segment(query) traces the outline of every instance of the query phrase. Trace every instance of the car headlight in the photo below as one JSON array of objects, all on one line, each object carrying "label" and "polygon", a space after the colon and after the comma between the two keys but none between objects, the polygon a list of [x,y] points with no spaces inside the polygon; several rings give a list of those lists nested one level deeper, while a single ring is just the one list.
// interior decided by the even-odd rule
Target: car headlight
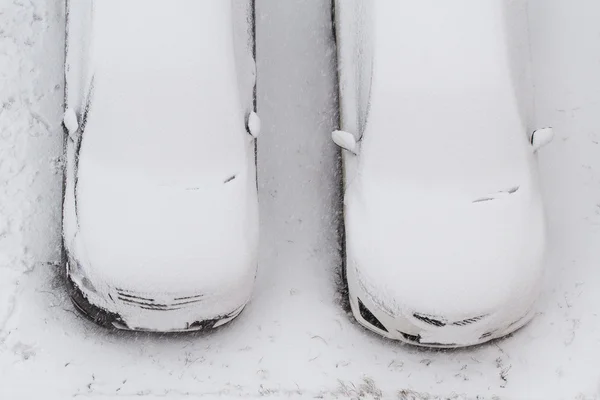
[{"label": "car headlight", "polygon": [[84,269],[78,261],[70,257],[68,264],[68,274],[71,279],[80,286],[80,288],[95,294],[99,293],[88,277]]}]

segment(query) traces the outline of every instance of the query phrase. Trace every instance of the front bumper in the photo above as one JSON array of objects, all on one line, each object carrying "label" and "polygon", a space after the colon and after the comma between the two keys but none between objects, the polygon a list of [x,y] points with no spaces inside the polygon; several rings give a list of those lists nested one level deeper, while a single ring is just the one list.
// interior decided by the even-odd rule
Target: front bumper
[{"label": "front bumper", "polygon": [[71,299],[76,308],[91,321],[101,326],[111,329],[154,332],[189,332],[214,329],[235,319],[243,310],[247,302],[247,297],[237,301],[235,305],[230,308],[232,311],[209,317],[202,317],[210,314],[211,304],[218,303],[218,299],[211,299],[205,300],[203,296],[189,297],[175,297],[169,302],[163,299],[151,298],[146,295],[142,296],[129,291],[111,288],[107,291],[103,290],[101,294],[88,289],[84,282],[77,282],[77,277],[67,273],[67,285]]},{"label": "front bumper", "polygon": [[360,325],[384,337],[417,346],[433,348],[456,348],[472,346],[482,344],[492,340],[501,338],[514,332],[521,328],[531,321],[535,315],[535,302],[537,298],[537,291],[532,291],[532,295],[527,300],[522,299],[516,304],[507,304],[504,308],[486,313],[480,313],[474,312],[472,317],[454,319],[419,313],[409,307],[405,307],[400,315],[396,315],[385,307],[382,303],[364,289],[356,277],[356,272],[349,268],[347,274],[350,302],[353,315]]}]

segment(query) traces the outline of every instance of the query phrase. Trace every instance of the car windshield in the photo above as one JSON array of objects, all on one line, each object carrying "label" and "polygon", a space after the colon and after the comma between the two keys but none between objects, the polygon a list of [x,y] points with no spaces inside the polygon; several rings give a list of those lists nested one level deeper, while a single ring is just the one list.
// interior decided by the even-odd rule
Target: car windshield
[{"label": "car windshield", "polygon": [[[363,137],[363,172],[376,177],[389,174],[423,182],[471,181],[475,184],[518,174],[527,162],[526,152],[527,132],[521,117],[515,85],[511,77],[510,61],[503,25],[487,23],[495,20],[495,15],[486,15],[481,20],[472,18],[451,5],[443,6],[443,11],[432,13],[425,24],[417,14],[422,11],[421,6],[407,7],[395,2],[376,2],[374,8],[374,30],[373,45],[374,61],[370,109]],[[490,7],[483,5],[479,7],[484,15]],[[414,40],[415,31],[419,33],[418,46]]]},{"label": "car windshield", "polygon": [[[89,161],[128,171],[137,170],[162,181],[179,180],[206,175],[232,176],[245,164],[245,121],[238,90],[230,19],[231,11],[229,2],[224,2],[216,13],[214,1],[210,3],[211,12],[204,12],[205,2],[185,2],[163,7],[161,2],[146,2],[142,8],[141,1],[101,1],[95,3],[91,49],[94,89],[82,149]],[[166,31],[156,28],[155,21],[166,18],[165,13],[180,22]],[[220,94],[208,98],[206,92]]]},{"label": "car windshield", "polygon": [[444,96],[431,96],[407,92],[401,95],[385,98],[385,93],[380,93],[381,103],[374,98],[363,139],[362,154],[363,173],[378,176],[392,175],[424,182],[445,182],[462,181],[475,183],[512,177],[525,167],[527,146],[524,129],[517,116],[500,108],[493,102],[484,101],[491,95],[482,94],[481,101],[456,101],[451,94]]}]

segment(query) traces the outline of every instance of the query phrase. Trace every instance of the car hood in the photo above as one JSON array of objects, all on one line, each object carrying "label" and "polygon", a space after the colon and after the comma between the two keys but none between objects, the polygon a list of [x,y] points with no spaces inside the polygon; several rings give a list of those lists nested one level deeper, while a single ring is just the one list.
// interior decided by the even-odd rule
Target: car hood
[{"label": "car hood", "polygon": [[391,187],[389,182],[363,181],[359,178],[350,188],[346,196],[346,215],[348,268],[356,268],[359,284],[389,313],[395,316],[407,310],[438,315],[454,316],[458,319],[492,311],[512,300],[518,301],[518,294],[535,288],[534,283],[539,280],[545,243],[544,216],[539,192],[530,179],[487,193],[476,194],[463,191],[453,191],[452,187],[401,186]]},{"label": "car hood", "polygon": [[81,159],[77,192],[77,211],[79,227],[91,273],[110,286],[152,293],[170,293],[203,290],[216,294],[239,285],[240,280],[253,279],[256,271],[256,253],[258,237],[258,208],[254,176],[245,169],[232,176],[222,176],[208,172],[198,174],[195,181],[175,181],[159,183],[147,180],[136,172],[115,168]]}]

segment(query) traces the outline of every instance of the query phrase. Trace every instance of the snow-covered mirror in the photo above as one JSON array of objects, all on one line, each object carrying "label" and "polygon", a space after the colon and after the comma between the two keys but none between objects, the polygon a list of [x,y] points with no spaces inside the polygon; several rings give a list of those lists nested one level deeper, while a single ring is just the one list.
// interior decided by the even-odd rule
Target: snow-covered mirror
[{"label": "snow-covered mirror", "polygon": [[72,108],[67,108],[64,114],[63,119],[63,124],[67,131],[70,138],[75,140],[79,126],[77,114],[75,112]]},{"label": "snow-covered mirror", "polygon": [[252,137],[256,138],[259,136],[261,129],[261,121],[258,115],[257,115],[254,111],[250,113],[248,117],[247,124],[248,131]]},{"label": "snow-covered mirror", "polygon": [[353,134],[345,131],[337,130],[332,133],[332,138],[334,142],[343,149],[348,151],[356,155],[358,150],[358,145],[356,139]]},{"label": "snow-covered mirror", "polygon": [[531,143],[535,153],[541,148],[548,144],[552,141],[554,137],[554,133],[553,128],[544,128],[536,130],[532,133]]}]

